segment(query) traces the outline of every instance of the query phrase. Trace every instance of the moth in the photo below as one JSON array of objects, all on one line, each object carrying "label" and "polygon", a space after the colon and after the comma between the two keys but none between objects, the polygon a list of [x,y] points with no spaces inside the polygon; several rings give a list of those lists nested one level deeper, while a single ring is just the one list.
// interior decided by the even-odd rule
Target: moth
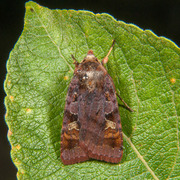
[{"label": "moth", "polygon": [[[95,57],[92,50],[89,50],[86,57],[82,61],[81,63],[77,62],[73,55],[72,56],[75,66],[74,75],[70,83],[66,99],[63,122],[61,136],[61,159],[63,163],[67,165],[82,162],[91,159],[95,159],[104,161],[112,163],[120,163],[123,153],[123,136],[118,107],[118,103],[116,97],[116,92],[114,84],[112,79],[108,73],[104,66],[108,61],[108,57],[112,50],[115,42],[115,39],[108,53],[105,57],[101,62]],[[120,96],[118,96],[127,107],[131,110],[123,100]]]}]

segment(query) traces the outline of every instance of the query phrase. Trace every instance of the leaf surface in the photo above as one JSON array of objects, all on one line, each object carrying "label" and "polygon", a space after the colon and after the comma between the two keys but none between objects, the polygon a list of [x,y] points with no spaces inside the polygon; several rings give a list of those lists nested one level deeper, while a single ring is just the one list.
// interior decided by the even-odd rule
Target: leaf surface
[{"label": "leaf surface", "polygon": [[[50,10],[31,1],[26,3],[26,11],[23,31],[20,37],[10,55],[7,64],[7,74],[5,82],[5,90],[7,95],[5,101],[7,111],[5,119],[9,128],[8,137],[12,147],[11,154],[12,159],[18,170],[17,179],[134,179],[180,179],[180,174],[179,130],[180,128],[179,120],[180,108],[179,84],[180,64],[180,50],[174,43],[167,39],[162,37],[158,37],[149,30],[143,30],[134,25],[125,23],[121,21],[117,21],[108,14],[94,14],[88,11],[62,10]],[[113,79],[116,87],[117,92],[120,92],[121,96],[135,112],[131,113],[121,106],[119,107],[120,111],[124,136],[124,151],[123,158],[120,164],[114,164],[93,160],[77,164],[66,166],[62,164],[60,157],[60,134],[66,95],[69,84],[73,75],[74,64],[70,54],[73,54],[79,62],[85,57],[88,50],[92,49],[96,57],[101,60],[105,57],[112,43],[112,39],[116,39],[116,43],[110,56],[106,68]]]}]

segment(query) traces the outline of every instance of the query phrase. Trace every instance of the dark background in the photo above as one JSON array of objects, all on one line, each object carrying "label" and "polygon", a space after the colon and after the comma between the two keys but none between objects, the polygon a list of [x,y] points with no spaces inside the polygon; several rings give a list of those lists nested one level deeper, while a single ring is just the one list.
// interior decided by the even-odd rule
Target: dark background
[{"label": "dark background", "polygon": [[[78,10],[80,9],[93,11],[95,13],[100,13],[105,12],[110,14],[116,18],[117,20],[121,20],[127,23],[132,23],[138,26],[143,29],[150,29],[159,36],[164,36],[170,39],[180,46],[180,1],[178,0],[121,0],[56,0],[36,0],[36,2],[43,6],[53,9],[74,9]],[[23,29],[23,22],[25,11],[25,0],[1,0],[0,5],[0,69],[1,67],[0,74],[1,87],[0,90],[0,102],[2,102],[0,105],[0,148],[0,179],[6,180],[10,179],[15,180],[17,171],[10,158],[10,145],[7,139],[7,131],[8,129],[4,120],[5,108],[3,103],[5,95],[3,88],[3,83],[5,78],[6,68],[6,62],[8,58],[9,54],[20,35]]]}]

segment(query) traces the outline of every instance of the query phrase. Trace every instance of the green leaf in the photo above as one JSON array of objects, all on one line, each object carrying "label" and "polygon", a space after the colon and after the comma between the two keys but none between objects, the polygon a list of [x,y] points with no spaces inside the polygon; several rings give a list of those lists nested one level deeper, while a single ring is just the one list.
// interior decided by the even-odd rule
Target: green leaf
[{"label": "green leaf", "polygon": [[[7,65],[7,74],[5,82],[5,90],[7,95],[5,101],[7,111],[5,118],[9,128],[8,137],[12,147],[11,154],[12,159],[18,170],[17,179],[134,179],[180,179],[180,174],[179,130],[180,128],[179,120],[180,108],[180,80],[180,50],[174,43],[167,39],[162,37],[158,37],[149,30],[143,30],[134,25],[125,23],[121,21],[117,21],[108,14],[94,14],[88,11],[62,10],[50,10],[31,1],[26,3],[26,10],[24,28],[22,34],[11,53]],[[123,158],[120,164],[112,164],[94,160],[72,165],[63,165],[60,158],[60,134],[66,95],[69,84],[73,75],[74,64],[70,54],[73,54],[79,62],[85,57],[88,50],[92,49],[97,58],[101,60],[107,53],[114,38],[116,41],[113,51],[109,57],[109,61],[107,65],[107,69],[114,81],[117,91],[120,92],[121,96],[135,112],[131,113],[122,107],[119,107],[121,116],[124,138],[124,151]]]}]

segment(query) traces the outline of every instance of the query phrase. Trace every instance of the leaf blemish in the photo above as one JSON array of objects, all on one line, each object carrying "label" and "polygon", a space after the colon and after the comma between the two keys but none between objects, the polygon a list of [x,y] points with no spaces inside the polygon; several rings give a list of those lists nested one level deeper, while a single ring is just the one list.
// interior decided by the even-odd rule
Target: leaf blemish
[{"label": "leaf blemish", "polygon": [[170,82],[171,80],[171,84],[172,82],[173,84],[177,81],[176,80],[175,78],[171,78]]},{"label": "leaf blemish", "polygon": [[31,12],[35,12],[34,11],[31,7],[30,10]]},{"label": "leaf blemish", "polygon": [[17,166],[21,164],[20,161],[19,163],[17,157],[14,162]]},{"label": "leaf blemish", "polygon": [[21,148],[19,144],[17,145],[12,147],[12,149],[16,149],[19,150]]},{"label": "leaf blemish", "polygon": [[11,81],[9,81],[11,80],[7,81],[7,85],[10,86],[11,85]]},{"label": "leaf blemish", "polygon": [[64,80],[68,80],[70,78],[68,76],[64,76]]},{"label": "leaf blemish", "polygon": [[32,110],[33,109],[27,108],[26,111],[28,113],[30,113]]},{"label": "leaf blemish", "polygon": [[14,96],[11,96],[9,97],[12,103],[14,100]]},{"label": "leaf blemish", "polygon": [[11,130],[8,130],[8,136],[11,136],[13,134]]}]

